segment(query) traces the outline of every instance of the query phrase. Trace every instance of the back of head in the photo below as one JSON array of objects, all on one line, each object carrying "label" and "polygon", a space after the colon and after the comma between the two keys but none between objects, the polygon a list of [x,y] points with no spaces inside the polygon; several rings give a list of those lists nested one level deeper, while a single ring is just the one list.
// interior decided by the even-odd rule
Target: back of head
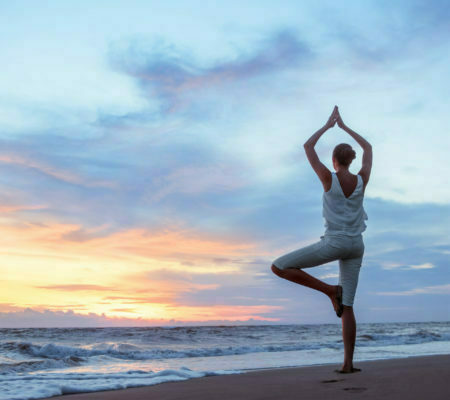
[{"label": "back of head", "polygon": [[354,159],[356,158],[356,153],[349,144],[345,143],[341,143],[336,146],[333,152],[333,158],[335,158],[340,165],[345,166],[349,166],[353,160]]}]

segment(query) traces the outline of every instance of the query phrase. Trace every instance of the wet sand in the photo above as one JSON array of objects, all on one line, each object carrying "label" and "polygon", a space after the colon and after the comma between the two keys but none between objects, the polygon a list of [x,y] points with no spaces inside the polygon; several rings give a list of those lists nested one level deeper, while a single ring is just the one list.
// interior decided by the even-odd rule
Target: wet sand
[{"label": "wet sand", "polygon": [[413,400],[431,400],[450,399],[450,355],[435,355],[383,360],[354,362],[354,367],[362,368],[362,371],[349,374],[340,374],[333,371],[342,365],[334,364],[315,366],[268,369],[248,372],[239,374],[203,377],[177,382],[170,382],[149,386],[119,390],[67,395],[52,397],[53,400],[172,400],[176,399],[191,400],[298,400],[315,399],[326,400],[355,399],[398,400],[404,399]]}]

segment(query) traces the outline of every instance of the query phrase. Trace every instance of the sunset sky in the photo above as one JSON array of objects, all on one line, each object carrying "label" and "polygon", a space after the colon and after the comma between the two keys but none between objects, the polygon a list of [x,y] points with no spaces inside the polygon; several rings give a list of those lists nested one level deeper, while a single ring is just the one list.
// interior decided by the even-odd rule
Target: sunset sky
[{"label": "sunset sky", "polygon": [[[326,122],[336,103],[346,124],[373,144],[373,170],[363,203],[369,218],[364,236],[366,250],[354,304],[355,314],[359,322],[448,320],[450,316],[450,195],[449,178],[450,9],[445,1],[345,1],[294,1],[94,1],[39,2],[25,1],[3,2],[0,6],[0,244],[0,327],[43,326],[96,326],[264,323],[340,323],[326,295],[276,277],[270,270],[271,262],[281,255],[319,240],[324,230],[322,214],[322,185],[306,159],[302,144]],[[357,143],[336,125],[320,139],[315,149],[331,171],[331,151],[337,143],[349,142],[358,154],[349,170],[359,172],[362,152]],[[332,285],[339,281],[337,261],[306,271]]]}]

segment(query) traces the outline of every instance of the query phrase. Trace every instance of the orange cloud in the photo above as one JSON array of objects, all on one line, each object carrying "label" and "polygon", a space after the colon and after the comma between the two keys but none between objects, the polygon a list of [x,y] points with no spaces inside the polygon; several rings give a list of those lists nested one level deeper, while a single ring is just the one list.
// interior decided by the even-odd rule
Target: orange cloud
[{"label": "orange cloud", "polygon": [[36,286],[37,288],[46,289],[50,289],[68,291],[114,291],[118,290],[111,287],[110,287],[98,285],[84,284],[62,284],[58,285],[38,286]]},{"label": "orange cloud", "polygon": [[[270,306],[217,306],[207,307],[185,306],[176,302],[176,298],[182,293],[216,289],[220,286],[217,282],[197,283],[190,278],[191,274],[207,273],[211,274],[238,273],[239,267],[226,261],[236,258],[243,261],[257,251],[257,245],[241,237],[214,237],[187,229],[172,227],[153,231],[135,228],[107,234],[102,233],[105,227],[86,229],[78,225],[52,222],[42,223],[22,222],[16,219],[0,226],[0,234],[3,239],[0,245],[0,258],[3,273],[8,278],[0,282],[0,302],[42,309],[42,303],[51,310],[77,309],[86,314],[92,312],[111,316],[124,311],[123,304],[130,304],[137,317],[148,320],[160,318],[187,320],[199,320],[243,318],[256,318],[271,309]],[[148,273],[162,268],[173,271],[167,278]],[[82,239],[74,240],[70,233],[84,231]],[[83,304],[74,308],[81,298]],[[177,280],[177,271],[183,275]]]},{"label": "orange cloud", "polygon": [[44,205],[10,205],[0,204],[0,213],[8,213],[25,210],[31,210],[44,209],[48,207]]},{"label": "orange cloud", "polygon": [[278,319],[274,318],[261,316],[263,315],[283,308],[282,306],[262,305],[225,305],[203,306],[187,306],[187,307],[180,305],[170,307],[177,315],[175,318],[181,321],[188,321],[193,319],[200,321],[204,321],[220,319],[225,320],[242,320],[255,319],[271,321]]},{"label": "orange cloud", "polygon": [[[174,301],[174,296],[165,296],[155,295],[153,296],[142,297],[124,296],[108,296],[103,298],[103,301],[109,300],[112,301],[118,301],[122,304],[137,304],[141,303],[146,304],[160,303],[165,304],[169,304]],[[106,303],[110,304],[111,302]]]},{"label": "orange cloud", "polygon": [[256,321],[261,322],[278,322],[280,318],[271,318],[258,316],[246,319],[245,318],[227,319],[212,319],[200,321],[192,319],[179,320],[171,318],[153,318],[131,317],[127,316],[122,312],[117,316],[107,316],[103,314],[90,313],[86,314],[81,314],[70,311],[53,311],[48,309],[40,310],[28,308],[24,309],[18,309],[8,312],[2,312],[0,307],[0,326],[6,327],[74,327],[129,326],[165,326],[188,325],[196,325],[200,322],[205,325],[221,325],[229,322],[234,325],[238,323],[252,323]]},{"label": "orange cloud", "polygon": [[[0,245],[6,252],[15,251],[24,255],[29,254],[40,256],[72,257],[79,260],[93,257],[105,259],[117,259],[118,257],[136,262],[147,262],[156,260],[177,262],[189,260],[196,261],[197,263],[208,262],[213,258],[223,257],[242,256],[254,249],[257,245],[239,237],[232,240],[228,238],[216,238],[187,229],[167,228],[155,231],[139,228],[133,228],[101,236],[97,233],[99,229],[87,231],[98,234],[91,237],[87,236],[84,240],[70,240],[71,234],[81,230],[80,225],[56,223],[39,224],[26,222],[0,226],[0,232],[4,239]],[[28,251],[23,251],[24,247]]]}]

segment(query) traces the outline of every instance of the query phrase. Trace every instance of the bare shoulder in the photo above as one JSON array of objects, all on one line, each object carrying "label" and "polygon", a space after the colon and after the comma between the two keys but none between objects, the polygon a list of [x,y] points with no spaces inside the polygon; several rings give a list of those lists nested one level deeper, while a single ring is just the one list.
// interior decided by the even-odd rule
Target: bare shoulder
[{"label": "bare shoulder", "polygon": [[309,146],[305,145],[304,148],[308,159],[313,169],[317,175],[321,182],[326,192],[331,186],[331,179],[332,179],[330,170],[320,161],[318,156],[313,146]]},{"label": "bare shoulder", "polygon": [[372,152],[372,148],[370,145],[364,150],[362,162],[362,166],[358,174],[362,177],[364,185],[364,189],[365,189],[369,181],[370,176],[372,167],[372,162],[373,156]]},{"label": "bare shoulder", "polygon": [[368,174],[364,171],[362,170],[357,174],[361,176],[363,183],[364,189],[365,189],[369,181],[370,173]]},{"label": "bare shoulder", "polygon": [[327,192],[331,189],[332,183],[332,174],[331,172],[327,167],[326,171],[323,172],[319,177],[321,181],[325,192]]}]

